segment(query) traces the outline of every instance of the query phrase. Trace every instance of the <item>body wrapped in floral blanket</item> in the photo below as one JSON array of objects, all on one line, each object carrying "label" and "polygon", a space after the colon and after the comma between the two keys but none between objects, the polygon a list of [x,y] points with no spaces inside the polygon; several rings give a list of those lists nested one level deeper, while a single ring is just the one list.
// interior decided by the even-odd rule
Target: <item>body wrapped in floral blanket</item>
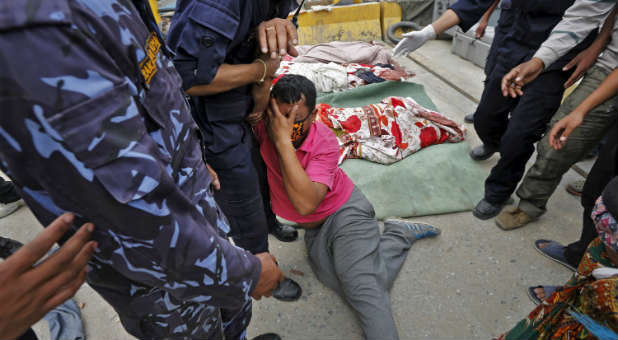
[{"label": "body wrapped in floral blanket", "polygon": [[398,161],[430,145],[445,143],[457,143],[465,140],[465,128],[439,113],[425,108],[409,97],[389,97],[376,104],[352,108],[334,108],[327,104],[318,104],[318,119],[328,126],[336,130],[340,148],[340,154],[339,165],[347,158],[361,158],[381,164],[390,164]]}]

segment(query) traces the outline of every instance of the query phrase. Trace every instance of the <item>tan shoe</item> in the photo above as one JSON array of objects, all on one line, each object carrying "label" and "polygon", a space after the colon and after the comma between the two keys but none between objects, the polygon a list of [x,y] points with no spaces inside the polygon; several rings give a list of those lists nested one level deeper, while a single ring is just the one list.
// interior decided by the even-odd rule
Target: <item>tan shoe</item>
[{"label": "tan shoe", "polygon": [[496,225],[500,228],[505,231],[520,228],[528,224],[536,219],[529,215],[525,212],[519,208],[514,208],[502,211],[495,219]]}]

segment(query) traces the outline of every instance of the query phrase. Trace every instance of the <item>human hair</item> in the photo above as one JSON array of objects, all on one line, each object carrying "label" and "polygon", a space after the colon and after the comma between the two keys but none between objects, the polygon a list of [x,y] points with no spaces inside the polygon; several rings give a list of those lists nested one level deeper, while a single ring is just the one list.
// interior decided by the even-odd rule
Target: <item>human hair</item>
[{"label": "human hair", "polygon": [[312,81],[302,75],[288,74],[281,77],[273,87],[271,92],[271,96],[280,102],[288,104],[294,104],[301,100],[304,94],[305,99],[305,104],[311,113],[314,109],[316,104],[316,88]]}]

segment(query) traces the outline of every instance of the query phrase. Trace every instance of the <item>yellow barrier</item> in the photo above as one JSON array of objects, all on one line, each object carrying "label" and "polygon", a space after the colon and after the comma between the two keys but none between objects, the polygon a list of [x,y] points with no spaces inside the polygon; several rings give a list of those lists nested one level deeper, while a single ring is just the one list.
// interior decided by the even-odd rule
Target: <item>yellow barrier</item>
[{"label": "yellow barrier", "polygon": [[161,17],[158,9],[158,5],[156,0],[149,0],[150,5],[157,24],[159,24],[161,20]]},{"label": "yellow barrier", "polygon": [[383,2],[374,2],[332,7],[331,10],[301,12],[298,18],[299,30],[299,43],[305,45],[336,41],[354,41],[358,40],[365,41],[385,39],[386,35],[386,31],[389,26],[401,20],[401,8],[397,3]]}]

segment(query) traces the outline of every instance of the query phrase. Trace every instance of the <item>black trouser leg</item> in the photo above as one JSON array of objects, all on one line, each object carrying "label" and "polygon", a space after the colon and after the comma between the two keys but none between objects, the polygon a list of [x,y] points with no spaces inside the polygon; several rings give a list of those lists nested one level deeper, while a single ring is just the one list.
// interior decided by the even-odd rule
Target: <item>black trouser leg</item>
[{"label": "black trouser leg", "polygon": [[542,74],[533,82],[524,88],[524,94],[519,100],[511,112],[511,117],[499,143],[500,158],[498,162],[493,168],[485,183],[485,199],[492,204],[500,204],[505,202],[515,190],[525,171],[525,165],[535,151],[534,143],[540,140],[547,127],[549,121],[559,107],[563,93],[562,85],[568,78],[569,73],[560,71],[550,71]]},{"label": "black trouser leg", "polygon": [[268,228],[261,194],[259,177],[253,162],[253,135],[246,123],[242,122],[210,122],[202,131],[205,146],[204,151],[208,164],[217,172],[222,188],[214,194],[215,199],[229,221],[231,230],[230,234],[236,245],[255,254],[268,251]]},{"label": "black trouser leg", "polygon": [[269,231],[272,231],[274,227],[278,225],[278,222],[276,216],[272,210],[268,181],[267,176],[267,170],[266,165],[261,156],[259,147],[260,147],[259,143],[254,139],[254,145],[252,153],[252,157],[254,165],[258,174],[259,181],[261,194],[262,196],[266,219],[269,227]]},{"label": "black trouser leg", "polygon": [[37,340],[38,338],[32,329],[31,328],[27,330],[26,333],[22,334],[21,336],[16,339],[21,340]]},{"label": "black trouser leg", "polygon": [[593,167],[588,175],[582,192],[581,203],[584,208],[583,221],[583,229],[579,240],[568,245],[565,250],[565,255],[570,265],[577,267],[587,248],[590,242],[594,240],[597,236],[596,228],[591,216],[596,201],[601,195],[606,186],[614,176],[618,175],[618,149],[617,144],[618,138],[617,129],[615,126],[608,134],[606,143],[602,146],[598,157]]},{"label": "black trouser leg", "polygon": [[474,126],[479,137],[484,144],[495,149],[499,147],[501,138],[508,127],[509,115],[519,100],[503,96],[500,90],[500,86],[502,78],[505,74],[505,68],[501,65],[496,63],[491,74],[487,75],[483,92],[480,102],[475,113]]},{"label": "black trouser leg", "polygon": [[21,198],[17,192],[15,186],[12,182],[4,180],[1,176],[0,179],[0,203],[5,204],[11,203],[17,201]]}]

